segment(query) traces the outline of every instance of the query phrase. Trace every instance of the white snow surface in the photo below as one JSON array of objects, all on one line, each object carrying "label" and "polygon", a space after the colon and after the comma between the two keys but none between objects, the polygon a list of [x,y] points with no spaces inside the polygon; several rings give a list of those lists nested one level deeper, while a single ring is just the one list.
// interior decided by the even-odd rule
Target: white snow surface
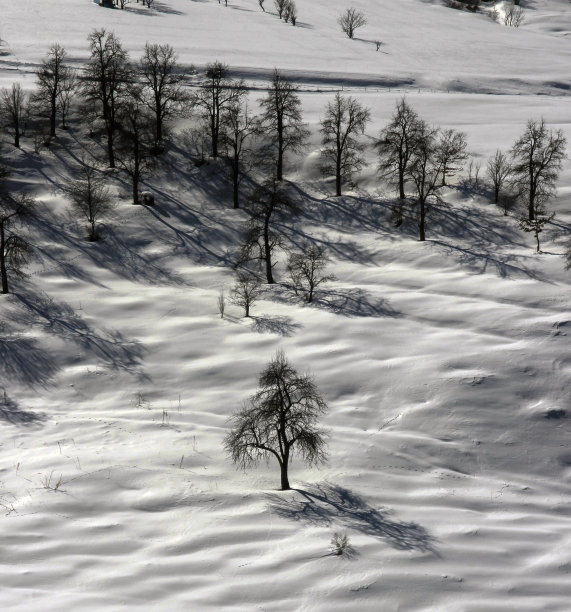
[{"label": "white snow surface", "polygon": [[[214,161],[198,169],[190,164],[176,135],[157,171],[144,184],[158,202],[153,208],[131,206],[127,181],[117,173],[115,211],[106,219],[102,242],[87,243],[83,224],[72,216],[62,190],[84,137],[77,126],[60,136],[50,151],[37,156],[28,137],[19,151],[9,149],[14,185],[34,195],[41,204],[29,233],[37,253],[28,280],[15,282],[13,294],[0,297],[0,515],[2,525],[1,604],[2,610],[335,611],[565,611],[571,609],[571,338],[570,277],[562,257],[570,235],[571,171],[567,160],[560,178],[555,217],[542,236],[543,253],[534,254],[533,239],[490,202],[489,192],[453,186],[444,193],[450,206],[429,217],[426,243],[419,243],[412,222],[395,229],[388,218],[393,194],[376,178],[374,148],[354,190],[339,198],[331,197],[332,181],[318,176],[319,120],[334,91],[342,87],[372,110],[366,138],[372,143],[402,95],[429,122],[466,131],[472,157],[483,165],[496,148],[509,149],[529,119],[542,117],[571,141],[570,4],[563,0],[522,1],[527,21],[518,29],[498,25],[487,18],[422,0],[355,0],[369,20],[352,42],[341,34],[335,20],[346,4],[340,0],[298,0],[299,27],[284,24],[252,0],[209,1],[161,0],[153,11],[133,2],[126,11],[102,9],[88,0],[0,0],[0,86],[17,80],[32,89],[35,67],[53,42],[60,42],[79,66],[87,57],[86,35],[95,27],[113,29],[136,59],[146,41],[171,44],[187,68],[219,59],[258,89],[250,93],[253,108],[274,66],[301,83],[304,115],[313,135],[303,156],[289,160],[286,178],[296,186],[302,214],[282,227],[294,246],[306,235],[330,248],[336,280],[323,288],[314,305],[304,305],[286,288],[283,261],[276,269],[278,284],[267,289],[249,321],[231,304],[222,320],[215,302],[232,284],[231,260],[248,213],[231,209],[230,191]],[[290,492],[278,491],[277,465],[270,463],[244,473],[235,469],[221,447],[230,416],[256,388],[258,374],[279,348],[299,371],[310,371],[330,408],[322,423],[329,433],[329,463],[318,469],[292,463]],[[348,533],[352,554],[332,557],[328,547],[333,532]]]}]

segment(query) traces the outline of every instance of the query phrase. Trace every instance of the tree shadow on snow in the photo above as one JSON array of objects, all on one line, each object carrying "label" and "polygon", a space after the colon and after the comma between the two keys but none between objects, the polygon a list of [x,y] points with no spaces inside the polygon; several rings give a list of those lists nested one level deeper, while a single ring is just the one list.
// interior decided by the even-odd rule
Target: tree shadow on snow
[{"label": "tree shadow on snow", "polygon": [[296,331],[302,327],[299,323],[294,322],[290,317],[284,316],[252,316],[252,329],[257,332],[262,333],[272,333],[287,337],[292,336]]},{"label": "tree shadow on snow", "polygon": [[[17,320],[19,324],[29,327],[38,325],[47,333],[53,334],[65,341],[71,341],[102,362],[105,366],[115,370],[122,370],[140,378],[149,379],[142,371],[142,361],[146,351],[140,343],[125,338],[122,333],[116,330],[93,330],[82,317],[78,315],[70,305],[56,301],[45,294],[20,291],[15,294],[21,308],[17,314]],[[34,374],[26,374],[33,378]],[[25,365],[31,362],[23,361]]]},{"label": "tree shadow on snow", "polygon": [[27,385],[32,387],[39,386],[46,386],[57,372],[59,368],[55,363],[51,355],[41,347],[35,339],[12,334],[8,336],[0,335],[0,379],[8,380],[12,382]]},{"label": "tree shadow on snow", "polygon": [[23,409],[11,398],[4,394],[0,396],[0,421],[4,421],[10,424],[16,425],[27,426],[34,425],[45,421],[45,415],[39,414],[32,411]]},{"label": "tree shadow on snow", "polygon": [[365,499],[345,488],[328,483],[309,485],[304,489],[293,489],[300,495],[294,499],[286,499],[277,494],[268,494],[267,497],[271,511],[283,518],[298,521],[312,525],[336,525],[341,524],[346,528],[384,540],[395,549],[404,550],[415,550],[423,552],[434,552],[435,539],[423,527],[415,523],[406,523],[391,517],[388,510],[381,511],[368,504]]}]

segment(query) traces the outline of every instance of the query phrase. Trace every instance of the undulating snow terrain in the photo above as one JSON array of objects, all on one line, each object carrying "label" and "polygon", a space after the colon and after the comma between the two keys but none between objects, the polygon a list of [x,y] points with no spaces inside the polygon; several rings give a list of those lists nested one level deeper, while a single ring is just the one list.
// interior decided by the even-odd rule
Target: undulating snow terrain
[{"label": "undulating snow terrain", "polygon": [[[198,168],[191,164],[178,130],[145,187],[157,197],[155,207],[133,207],[127,178],[115,175],[116,208],[105,220],[102,241],[89,243],[62,190],[86,137],[78,122],[39,156],[26,136],[19,151],[6,145],[13,188],[25,190],[40,201],[28,234],[36,252],[28,280],[15,282],[12,294],[0,297],[0,435],[1,606],[2,610],[335,611],[565,611],[571,609],[571,273],[563,268],[571,221],[571,167],[566,161],[558,183],[557,215],[542,234],[542,253],[535,255],[533,237],[518,230],[517,218],[492,204],[483,176],[487,158],[498,148],[508,150],[530,120],[542,117],[571,141],[571,4],[565,0],[521,0],[527,16],[521,28],[507,28],[480,14],[451,10],[435,0],[355,0],[369,21],[351,41],[340,32],[336,18],[347,5],[341,0],[297,0],[300,21],[295,28],[260,10],[257,0],[156,0],[154,10],[132,3],[125,11],[104,9],[89,0],[0,0],[0,86],[34,87],[34,71],[52,43],[60,42],[78,67],[88,58],[87,36],[94,27],[114,30],[134,59],[140,56],[145,42],[170,43],[187,69],[220,59],[248,83],[253,110],[275,66],[300,84],[304,118],[313,132],[305,152],[287,163],[286,174],[303,212],[282,228],[294,246],[306,236],[329,248],[336,280],[322,287],[313,305],[305,305],[287,288],[283,261],[249,320],[232,304],[220,319],[216,298],[233,285],[232,262],[248,212],[232,209],[231,190],[214,161]],[[256,390],[258,374],[280,348],[300,372],[310,371],[330,408],[322,423],[329,433],[329,463],[318,469],[292,463],[292,491],[278,492],[279,474],[274,462],[244,473],[235,469],[222,449],[230,415]],[[402,96],[430,123],[467,132],[471,156],[482,165],[480,189],[459,179],[443,193],[450,206],[429,217],[426,243],[419,242],[414,222],[394,228],[389,215],[394,193],[378,180],[373,142]],[[341,87],[370,109],[368,164],[347,196],[332,198],[333,180],[319,175],[319,122],[326,104]],[[352,548],[347,555],[331,556],[328,545],[334,531],[348,534]]]}]

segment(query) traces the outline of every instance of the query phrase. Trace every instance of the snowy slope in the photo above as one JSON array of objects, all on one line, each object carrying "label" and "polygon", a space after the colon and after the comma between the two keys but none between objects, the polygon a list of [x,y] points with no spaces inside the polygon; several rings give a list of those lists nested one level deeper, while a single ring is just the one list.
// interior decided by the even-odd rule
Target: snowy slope
[{"label": "snowy slope", "polygon": [[[83,145],[81,130],[73,129],[39,157],[27,138],[21,151],[10,150],[14,184],[33,193],[42,204],[30,232],[37,254],[28,279],[0,301],[0,503],[2,526],[2,608],[9,610],[177,610],[430,611],[568,610],[571,599],[571,459],[569,414],[571,407],[571,280],[562,258],[570,227],[571,170],[567,162],[561,176],[555,218],[543,236],[543,254],[533,254],[533,240],[489,201],[488,192],[454,186],[444,194],[451,206],[429,220],[426,243],[418,243],[413,223],[395,230],[388,217],[392,194],[376,180],[373,149],[357,188],[341,198],[331,198],[331,181],[317,176],[318,124],[326,103],[340,83],[371,109],[370,141],[379,132],[402,94],[429,122],[466,131],[472,156],[483,165],[496,148],[509,149],[529,118],[543,117],[571,138],[569,83],[569,3],[553,0],[529,2],[527,23],[517,30],[434,3],[409,0],[356,3],[370,18],[354,42],[339,33],[335,20],[345,3],[298,0],[301,27],[294,28],[261,11],[254,0],[229,3],[164,0],[153,13],[134,4],[128,11],[108,11],[82,0],[0,2],[1,36],[11,54],[0,56],[0,82],[33,85],[33,69],[52,41],[60,41],[78,63],[87,57],[85,38],[93,27],[113,28],[136,58],[146,40],[171,43],[184,64],[201,65],[218,58],[259,86],[275,65],[302,80],[304,117],[314,134],[303,156],[289,164],[287,179],[298,183],[302,215],[283,229],[294,245],[305,235],[329,246],[336,278],[312,306],[302,305],[283,284],[268,289],[248,322],[232,304],[221,320],[215,301],[232,286],[231,257],[247,213],[231,210],[230,193],[214,164],[191,167],[177,141],[147,186],[158,198],[155,208],[132,207],[123,177],[116,178],[117,207],[105,222],[104,241],[88,244],[63,195],[69,157]],[[329,432],[329,463],[318,470],[292,465],[290,492],[279,492],[275,464],[244,473],[234,469],[221,449],[229,415],[255,390],[258,373],[279,348],[300,371],[311,371],[331,410],[322,422]],[[335,531],[348,533],[354,553],[341,557],[328,555],[329,540]],[[251,92],[252,107],[263,92]],[[378,54],[371,41],[384,42]]]}]

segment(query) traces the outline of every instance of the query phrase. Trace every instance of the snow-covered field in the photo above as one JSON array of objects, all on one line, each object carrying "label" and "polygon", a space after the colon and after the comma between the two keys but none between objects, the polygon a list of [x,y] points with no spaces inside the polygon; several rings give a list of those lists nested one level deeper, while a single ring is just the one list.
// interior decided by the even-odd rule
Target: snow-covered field
[{"label": "snow-covered field", "polygon": [[[87,58],[86,36],[95,26],[113,29],[136,59],[146,41],[172,44],[184,66],[222,60],[258,89],[251,94],[252,107],[274,66],[301,82],[304,117],[314,133],[305,154],[288,165],[287,179],[298,185],[302,216],[283,228],[294,245],[307,235],[329,247],[335,277],[311,306],[301,304],[282,283],[268,289],[248,320],[231,304],[221,320],[216,297],[232,285],[231,259],[247,215],[231,209],[230,191],[213,164],[191,167],[178,140],[145,186],[157,195],[155,208],[132,207],[127,182],[117,177],[117,207],[106,220],[103,241],[88,243],[61,190],[83,135],[77,125],[39,157],[25,138],[20,152],[8,147],[14,182],[42,203],[29,235],[37,251],[30,277],[0,299],[0,408],[1,609],[5,610],[332,611],[565,611],[571,609],[571,277],[561,256],[569,239],[571,220],[571,168],[566,161],[553,209],[558,213],[543,234],[543,253],[535,255],[533,238],[490,202],[488,192],[455,186],[444,193],[451,206],[428,220],[426,243],[419,243],[412,223],[395,230],[388,217],[392,194],[376,179],[374,150],[355,190],[340,198],[331,198],[332,182],[317,175],[318,123],[333,92],[341,86],[372,110],[367,134],[371,144],[402,95],[429,122],[466,131],[472,156],[483,165],[496,148],[509,149],[529,119],[542,117],[571,140],[571,5],[566,0],[522,0],[527,20],[518,30],[426,0],[355,1],[370,20],[351,42],[339,31],[335,20],[346,4],[340,0],[298,0],[299,28],[284,24],[252,0],[209,1],[163,0],[151,11],[133,3],[126,11],[102,9],[88,0],[0,0],[0,86],[19,81],[31,89],[34,69],[54,41],[63,44],[78,65]],[[256,389],[258,374],[279,348],[300,371],[310,371],[331,409],[322,422],[329,433],[329,463],[320,469],[291,465],[292,491],[278,492],[279,474],[274,463],[244,473],[233,468],[222,448],[229,415]],[[328,554],[332,533],[346,532],[353,554],[338,557]]]}]

